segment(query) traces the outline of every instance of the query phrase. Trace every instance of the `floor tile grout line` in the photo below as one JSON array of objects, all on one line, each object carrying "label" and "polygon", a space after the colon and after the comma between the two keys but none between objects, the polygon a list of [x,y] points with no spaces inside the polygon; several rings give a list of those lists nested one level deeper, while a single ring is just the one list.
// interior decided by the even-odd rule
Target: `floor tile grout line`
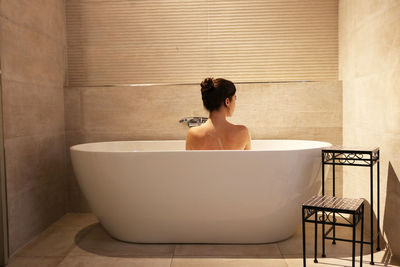
[{"label": "floor tile grout line", "polygon": [[61,266],[62,262],[66,259],[67,256],[64,256],[62,259],[55,267]]},{"label": "floor tile grout line", "polygon": [[285,263],[287,267],[289,266],[287,261],[286,260],[286,259],[283,254],[279,245],[279,241],[276,245],[280,254],[280,255],[282,259]]},{"label": "floor tile grout line", "polygon": [[171,259],[170,263],[170,267],[172,267],[173,260],[175,255],[176,247],[178,245],[174,244],[174,249]]},{"label": "floor tile grout line", "polygon": [[65,256],[64,257],[64,258],[68,256],[77,245],[78,244],[73,243],[75,244],[71,245],[71,246],[67,251]]}]

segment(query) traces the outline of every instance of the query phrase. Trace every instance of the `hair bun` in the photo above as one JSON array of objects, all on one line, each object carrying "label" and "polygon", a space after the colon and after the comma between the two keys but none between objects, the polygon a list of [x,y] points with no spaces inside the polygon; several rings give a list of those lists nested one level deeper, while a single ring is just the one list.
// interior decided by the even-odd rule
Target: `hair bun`
[{"label": "hair bun", "polygon": [[201,83],[201,88],[203,92],[214,90],[215,88],[213,80],[213,78],[205,78]]}]

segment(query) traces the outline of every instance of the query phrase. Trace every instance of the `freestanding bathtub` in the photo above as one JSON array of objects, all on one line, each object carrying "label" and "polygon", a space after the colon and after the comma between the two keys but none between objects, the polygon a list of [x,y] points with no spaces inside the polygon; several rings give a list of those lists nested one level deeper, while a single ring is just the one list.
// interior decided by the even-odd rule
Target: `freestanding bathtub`
[{"label": "freestanding bathtub", "polygon": [[320,190],[321,180],[321,148],[330,146],[330,143],[313,141],[285,140],[253,140],[251,151],[185,151],[185,141],[131,141],[92,143],[76,145],[70,148],[73,166],[78,182],[94,213],[108,232],[117,239],[130,242],[151,243],[268,243],[286,239],[295,233],[301,221],[301,204]]}]

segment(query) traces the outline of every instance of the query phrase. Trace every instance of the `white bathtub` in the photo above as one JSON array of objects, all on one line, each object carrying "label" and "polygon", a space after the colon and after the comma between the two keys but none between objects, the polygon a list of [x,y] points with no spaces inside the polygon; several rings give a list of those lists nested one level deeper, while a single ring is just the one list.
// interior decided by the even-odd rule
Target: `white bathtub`
[{"label": "white bathtub", "polygon": [[108,232],[117,239],[130,242],[151,243],[268,243],[286,239],[295,233],[301,221],[301,204],[320,190],[321,180],[321,148],[332,145],[326,142],[287,140],[256,140],[252,142],[253,151],[184,151],[185,141],[134,141],[91,143],[72,146],[70,150],[74,169],[78,182],[94,213]]}]

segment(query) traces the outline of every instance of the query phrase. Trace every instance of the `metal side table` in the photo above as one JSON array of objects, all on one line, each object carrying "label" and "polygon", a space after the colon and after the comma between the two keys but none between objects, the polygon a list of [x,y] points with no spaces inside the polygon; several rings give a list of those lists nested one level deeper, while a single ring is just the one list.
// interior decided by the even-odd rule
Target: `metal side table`
[{"label": "metal side table", "polygon": [[[370,244],[371,252],[371,260],[370,264],[374,264],[373,256],[374,238],[373,216],[374,198],[374,182],[373,167],[376,162],[377,166],[377,246],[376,250],[380,251],[380,188],[379,190],[380,183],[380,154],[379,147],[369,148],[349,147],[333,146],[322,149],[322,195],[325,195],[325,186],[324,182],[325,170],[325,165],[332,165],[333,187],[333,196],[335,196],[335,165],[344,166],[351,166],[370,167],[370,206],[371,217],[370,221],[371,229],[371,238],[370,242],[363,242],[366,244]],[[335,244],[335,224],[333,224],[333,239],[332,243]],[[335,213],[333,213],[333,220],[335,223]]]},{"label": "metal side table", "polygon": [[[317,255],[317,240],[318,224],[322,224],[324,230],[324,225],[330,225],[332,226],[328,232],[323,232],[322,239],[322,257],[326,257],[325,250],[325,239],[334,239],[328,235],[334,224],[337,226],[352,227],[352,239],[337,238],[338,241],[343,241],[352,242],[352,267],[355,267],[355,244],[360,243],[360,267],[362,267],[363,249],[364,242],[363,239],[364,213],[364,199],[358,199],[338,198],[330,196],[314,196],[306,202],[302,206],[302,229],[303,237],[302,235],[303,245],[303,267],[306,267],[306,237],[305,230],[306,232],[305,223],[307,222],[314,223],[314,262],[318,264]],[[329,215],[332,213],[352,215],[352,220],[346,220],[342,223],[337,222],[337,223],[331,221]],[[360,241],[356,240],[356,226],[361,221]],[[314,219],[308,219],[313,215],[314,215]],[[319,212],[322,212],[322,216],[319,216]]]}]

